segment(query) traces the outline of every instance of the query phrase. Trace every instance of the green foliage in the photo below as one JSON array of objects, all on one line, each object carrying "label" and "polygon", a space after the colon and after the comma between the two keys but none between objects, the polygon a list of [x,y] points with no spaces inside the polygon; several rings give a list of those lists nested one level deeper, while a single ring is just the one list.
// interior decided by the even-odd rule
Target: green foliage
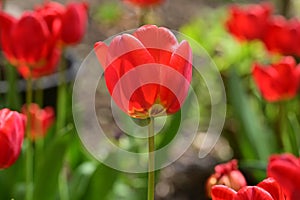
[{"label": "green foliage", "polygon": [[122,11],[119,4],[112,2],[108,2],[110,3],[105,3],[99,6],[96,11],[95,15],[95,19],[99,22],[107,24],[112,24],[116,22],[120,19],[122,12]]}]

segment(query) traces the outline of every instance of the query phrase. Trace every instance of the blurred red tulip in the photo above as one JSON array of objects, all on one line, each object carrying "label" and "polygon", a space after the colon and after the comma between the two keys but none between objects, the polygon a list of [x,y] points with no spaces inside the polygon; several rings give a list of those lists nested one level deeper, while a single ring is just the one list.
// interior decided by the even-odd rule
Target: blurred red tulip
[{"label": "blurred red tulip", "polygon": [[225,185],[231,188],[236,191],[247,185],[246,181],[243,175],[238,169],[238,165],[237,160],[232,160],[229,162],[224,164],[220,164],[215,167],[215,173],[209,177],[206,184],[206,188],[208,196],[210,196],[211,190],[211,188],[215,185]]},{"label": "blurred red tulip", "polygon": [[25,127],[25,116],[15,111],[10,111],[10,110],[5,108],[5,109],[0,110],[0,169],[8,168],[10,166],[16,161],[20,153],[24,137]]},{"label": "blurred red tulip", "polygon": [[279,53],[285,55],[296,55],[300,56],[300,46],[298,45],[300,42],[300,21],[296,19],[292,19],[288,21],[284,18],[280,16],[279,17],[275,17],[270,20],[266,30],[266,32],[264,36],[263,41],[266,47],[270,52],[274,52]]},{"label": "blurred red tulip", "polygon": [[98,58],[105,71],[105,79],[109,91],[117,105],[126,113],[132,117],[137,118],[147,118],[150,116],[155,116],[165,114],[171,114],[177,112],[180,108],[186,97],[189,87],[192,75],[192,54],[191,49],[187,41],[183,41],[179,44],[176,38],[171,31],[165,28],[152,25],[145,25],[136,30],[133,35],[127,34],[120,35],[114,38],[108,47],[104,42],[99,42],[95,44],[95,51]]},{"label": "blurred red tulip", "polygon": [[280,155],[274,155],[270,157],[268,166],[267,170],[268,176],[273,177],[279,184],[282,188],[287,197],[287,200],[293,200],[300,199],[300,158],[295,157],[291,154],[284,154]]},{"label": "blurred red tulip", "polygon": [[249,5],[245,7],[237,6],[232,6],[230,9],[229,19],[227,20],[226,25],[227,28],[230,33],[240,40],[251,40],[260,39],[262,38],[266,28],[272,10],[270,5],[265,3],[263,4],[257,4]]},{"label": "blurred red tulip", "polygon": [[254,68],[252,73],[255,82],[263,97],[268,101],[272,102],[287,99],[293,98],[297,93],[299,86],[300,72],[300,68],[296,66],[294,58],[289,56],[284,58],[278,63],[272,64],[269,66],[262,66],[259,64],[254,64]]},{"label": "blurred red tulip", "polygon": [[87,23],[87,13],[88,5],[85,3],[70,3],[65,6],[59,3],[50,1],[39,7],[36,8],[36,12],[43,16],[47,23],[50,30],[55,34],[62,45],[69,45],[76,44],[81,41],[84,35]]},{"label": "blurred red tulip", "polygon": [[137,6],[142,7],[154,6],[160,4],[166,0],[123,0],[124,2],[132,4]]},{"label": "blurred red tulip", "polygon": [[53,37],[50,33],[47,27],[46,23],[40,16],[35,13],[31,12],[24,12],[20,19],[16,19],[4,12],[0,12],[0,27],[1,25],[0,33],[2,49],[5,56],[12,65],[16,66],[18,70],[24,78],[28,78],[30,76],[35,78],[52,73],[56,68],[60,56],[60,52],[54,48],[54,42]]},{"label": "blurred red tulip", "polygon": [[[29,105],[29,109],[28,110],[26,105],[25,104],[22,108],[22,113],[27,116],[30,115],[30,134],[31,138],[30,139],[34,140],[39,138],[43,138],[46,134],[51,125],[53,124],[54,120],[54,111],[52,107],[46,107],[43,109],[40,108],[38,104],[33,103]],[[29,110],[29,113],[27,111]]]},{"label": "blurred red tulip", "polygon": [[212,198],[212,200],[285,200],[284,194],[283,193],[280,187],[277,182],[273,179],[272,178],[268,178],[263,181],[256,186],[247,186],[242,188],[237,192],[232,189],[228,187],[223,185],[219,185],[213,186],[211,194]]}]

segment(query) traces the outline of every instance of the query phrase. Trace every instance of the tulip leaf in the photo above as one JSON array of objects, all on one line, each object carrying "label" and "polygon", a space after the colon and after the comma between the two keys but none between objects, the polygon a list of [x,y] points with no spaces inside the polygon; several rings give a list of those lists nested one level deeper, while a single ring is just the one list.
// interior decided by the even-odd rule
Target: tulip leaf
[{"label": "tulip leaf", "polygon": [[64,158],[68,148],[68,144],[70,143],[70,139],[72,139],[71,134],[74,130],[73,128],[66,131],[66,133],[57,135],[54,140],[50,142],[45,150],[44,156],[40,159],[39,164],[36,170],[35,182],[34,195],[34,200],[40,200],[38,199],[48,200],[52,200],[56,198],[58,191],[58,185],[59,175],[64,163]]},{"label": "tulip leaf", "polygon": [[102,200],[106,200],[116,181],[120,173],[116,170],[109,167],[103,164],[99,164],[97,168],[90,179],[89,185],[85,195],[84,194],[84,199],[89,200],[97,200],[101,199]]},{"label": "tulip leaf", "polygon": [[70,195],[70,200],[77,200],[84,199],[84,196],[90,182],[91,178],[94,173],[96,169],[96,165],[90,162],[86,162],[82,164],[76,169],[76,170],[70,181],[69,193]]},{"label": "tulip leaf", "polygon": [[[265,127],[261,121],[261,116],[252,103],[249,95],[245,91],[242,80],[238,76],[234,68],[232,68],[229,74],[228,83],[228,97],[229,101],[232,105],[235,113],[236,114],[235,118],[239,121],[242,129],[237,133],[238,144],[243,154],[249,156],[250,153],[251,158],[262,160],[267,160],[268,156],[273,152],[274,146],[274,138],[272,138],[271,132]],[[245,147],[250,146],[250,148],[245,149]]]}]

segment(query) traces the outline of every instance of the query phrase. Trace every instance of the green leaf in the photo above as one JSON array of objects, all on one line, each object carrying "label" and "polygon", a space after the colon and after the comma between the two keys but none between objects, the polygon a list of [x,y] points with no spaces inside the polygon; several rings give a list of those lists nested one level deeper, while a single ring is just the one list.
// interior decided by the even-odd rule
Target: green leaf
[{"label": "green leaf", "polygon": [[89,185],[90,181],[91,178],[96,169],[96,165],[90,162],[85,162],[78,167],[70,181],[69,193],[70,195],[70,200],[79,200],[84,199],[84,196],[87,189]]},{"label": "green leaf", "polygon": [[58,134],[55,138],[51,143],[47,144],[43,158],[37,162],[41,162],[36,170],[35,179],[34,200],[41,200],[39,199],[48,200],[53,200],[57,196],[58,190],[58,185],[59,175],[63,167],[65,154],[68,148],[68,144],[72,138],[71,132],[73,131],[73,127],[72,129],[66,130],[69,132],[62,134]]},{"label": "green leaf", "polygon": [[99,200],[99,199],[103,200],[107,199],[108,194],[111,192],[115,182],[120,174],[121,173],[116,170],[109,167],[103,164],[99,164],[95,172],[92,176],[89,183],[89,186],[84,197],[84,199],[89,200]]},{"label": "green leaf", "polygon": [[266,160],[271,153],[273,152],[275,143],[274,139],[269,129],[263,125],[261,115],[255,108],[251,101],[251,97],[246,94],[243,84],[242,80],[238,77],[236,72],[234,68],[232,68],[229,74],[228,83],[228,98],[233,107],[235,115],[234,117],[238,120],[240,124],[242,129],[237,133],[238,144],[241,150],[245,157],[253,158],[255,159]]}]

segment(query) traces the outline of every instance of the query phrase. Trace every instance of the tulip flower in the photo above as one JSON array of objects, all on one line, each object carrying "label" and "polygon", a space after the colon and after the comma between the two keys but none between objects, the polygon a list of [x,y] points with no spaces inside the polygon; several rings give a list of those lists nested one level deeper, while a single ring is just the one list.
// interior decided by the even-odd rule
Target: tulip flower
[{"label": "tulip flower", "polygon": [[238,164],[237,160],[231,160],[231,161],[224,164],[220,164],[215,167],[215,173],[209,177],[206,186],[208,196],[210,196],[211,190],[211,188],[215,185],[225,185],[231,188],[236,191],[247,185],[246,181],[243,175],[238,169]]},{"label": "tulip flower", "polygon": [[297,44],[300,43],[300,21],[296,19],[287,20],[284,18],[280,16],[276,17],[274,17],[270,20],[263,38],[263,41],[266,47],[270,52],[283,54],[284,55],[295,55],[300,56],[300,46]]},{"label": "tulip flower", "polygon": [[253,72],[252,72],[255,82],[263,97],[268,101],[273,102],[293,98],[297,93],[299,86],[299,73],[300,68],[296,66],[294,58],[289,56],[281,59],[279,63],[272,64],[269,66],[262,66],[259,64],[254,64]]},{"label": "tulip flower", "polygon": [[15,111],[10,111],[10,110],[5,108],[5,109],[0,110],[0,169],[2,169],[10,167],[17,159],[20,153],[24,137],[25,127],[25,116]]},{"label": "tulip flower", "polygon": [[133,5],[140,6],[138,7],[143,7],[154,6],[162,3],[163,2],[165,1],[163,0],[123,0],[124,2],[129,3]]},{"label": "tulip flower", "polygon": [[18,70],[24,78],[30,77],[35,78],[52,73],[56,68],[60,56],[60,52],[54,48],[54,42],[53,38],[48,29],[46,23],[40,16],[35,13],[31,12],[24,12],[20,19],[16,19],[4,12],[0,12],[0,27],[1,25],[0,34],[1,44],[4,55],[11,64],[17,67]]},{"label": "tulip flower", "polygon": [[212,188],[211,197],[212,195],[212,200],[285,200],[284,194],[283,194],[282,190],[279,185],[274,179],[270,178],[264,180],[256,186],[247,186],[242,188],[237,192],[230,188],[226,186],[222,185],[217,185]]},{"label": "tulip flower", "polygon": [[61,45],[69,45],[76,44],[81,41],[84,35],[87,23],[87,9],[88,7],[86,3],[70,3],[65,6],[59,3],[50,1],[41,6],[36,8],[36,12],[40,14],[47,22],[49,28],[57,37]]},{"label": "tulip flower", "polygon": [[30,125],[30,134],[31,140],[35,140],[39,138],[43,138],[46,134],[53,123],[54,121],[54,111],[52,107],[46,107],[43,109],[40,108],[39,105],[36,104],[32,102],[27,110],[27,105],[22,106],[22,113],[26,115],[27,116],[29,116],[30,122],[26,122],[31,124]]},{"label": "tulip flower", "polygon": [[126,113],[131,117],[144,119],[153,116],[158,116],[164,114],[173,114],[179,110],[188,92],[192,74],[192,54],[191,49],[187,41],[183,41],[179,43],[171,31],[166,28],[149,25],[145,25],[136,30],[132,35],[128,34],[120,35],[114,38],[108,47],[104,42],[99,42],[95,44],[95,51],[101,64],[104,69],[106,83],[109,91],[117,105]]},{"label": "tulip flower", "polygon": [[268,166],[267,171],[268,176],[273,178],[279,183],[287,197],[287,200],[293,200],[300,199],[300,158],[295,157],[291,154],[287,154],[278,155],[274,155],[270,157]]},{"label": "tulip flower", "polygon": [[268,4],[252,4],[254,5],[249,5],[245,7],[235,6],[230,7],[230,12],[229,17],[226,23],[226,26],[229,32],[233,35],[238,39],[242,41],[246,40],[250,40],[261,39],[263,36],[272,10],[270,5]]}]

